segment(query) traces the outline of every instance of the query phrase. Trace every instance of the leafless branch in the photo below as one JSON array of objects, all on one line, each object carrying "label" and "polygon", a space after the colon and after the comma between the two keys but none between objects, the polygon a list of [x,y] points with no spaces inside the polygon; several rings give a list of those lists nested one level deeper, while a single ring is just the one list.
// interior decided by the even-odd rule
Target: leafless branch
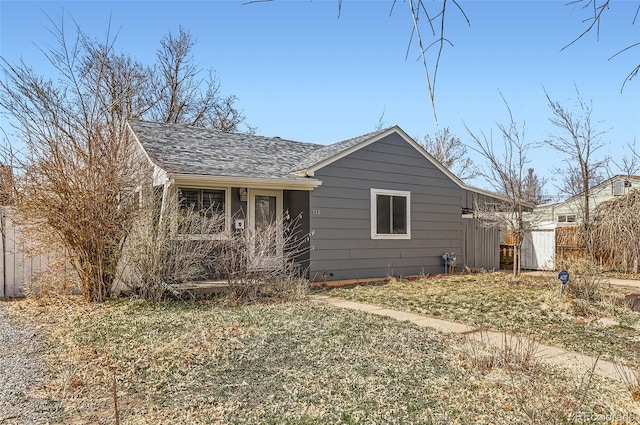
[{"label": "leafless branch", "polygon": [[593,9],[593,16],[583,21],[584,22],[590,22],[589,26],[579,35],[569,43],[562,48],[561,51],[564,50],[575,43],[595,28],[597,33],[597,38],[599,41],[600,27],[601,17],[605,10],[609,8],[610,0],[604,0],[602,4],[598,5],[597,0],[577,0],[566,3],[567,5],[579,3],[585,3],[582,9],[586,9],[590,7]]}]

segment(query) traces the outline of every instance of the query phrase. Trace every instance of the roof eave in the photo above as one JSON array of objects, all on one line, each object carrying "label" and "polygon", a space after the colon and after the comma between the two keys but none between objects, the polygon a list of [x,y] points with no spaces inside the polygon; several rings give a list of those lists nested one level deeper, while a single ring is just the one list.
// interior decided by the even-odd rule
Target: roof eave
[{"label": "roof eave", "polygon": [[303,190],[311,191],[322,184],[321,180],[313,179],[297,179],[271,178],[255,178],[243,177],[221,176],[194,174],[169,173],[169,177],[175,181],[177,185],[191,185],[206,186],[204,185],[219,186],[245,187],[268,189]]}]

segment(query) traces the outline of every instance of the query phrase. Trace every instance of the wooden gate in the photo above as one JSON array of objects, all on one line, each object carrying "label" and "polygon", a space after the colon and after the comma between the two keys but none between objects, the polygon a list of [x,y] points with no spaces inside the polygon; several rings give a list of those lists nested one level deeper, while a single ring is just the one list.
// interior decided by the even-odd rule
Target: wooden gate
[{"label": "wooden gate", "polygon": [[524,240],[523,240],[521,257],[522,261],[522,269],[537,270],[555,270],[556,234],[556,224],[553,222],[539,223],[535,228],[525,233]]}]

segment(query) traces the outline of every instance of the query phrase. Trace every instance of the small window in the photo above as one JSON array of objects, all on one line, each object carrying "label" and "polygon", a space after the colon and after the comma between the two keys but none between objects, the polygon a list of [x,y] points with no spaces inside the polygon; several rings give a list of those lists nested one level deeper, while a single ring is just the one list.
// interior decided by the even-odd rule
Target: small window
[{"label": "small window", "polygon": [[576,214],[566,214],[562,215],[558,215],[557,222],[562,223],[574,223],[577,221],[576,216]]},{"label": "small window", "polygon": [[379,189],[371,189],[371,239],[410,239],[410,192],[406,191],[383,190]]}]

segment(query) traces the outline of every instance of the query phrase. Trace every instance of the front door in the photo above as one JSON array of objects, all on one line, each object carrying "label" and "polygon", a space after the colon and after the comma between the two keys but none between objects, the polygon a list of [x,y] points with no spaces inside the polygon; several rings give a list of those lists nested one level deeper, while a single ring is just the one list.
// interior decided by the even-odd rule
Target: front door
[{"label": "front door", "polygon": [[253,235],[253,243],[251,263],[254,268],[264,268],[275,269],[281,267],[282,261],[283,236],[282,231],[282,191],[266,190],[256,190],[250,190],[249,214],[250,216],[250,224]]}]

